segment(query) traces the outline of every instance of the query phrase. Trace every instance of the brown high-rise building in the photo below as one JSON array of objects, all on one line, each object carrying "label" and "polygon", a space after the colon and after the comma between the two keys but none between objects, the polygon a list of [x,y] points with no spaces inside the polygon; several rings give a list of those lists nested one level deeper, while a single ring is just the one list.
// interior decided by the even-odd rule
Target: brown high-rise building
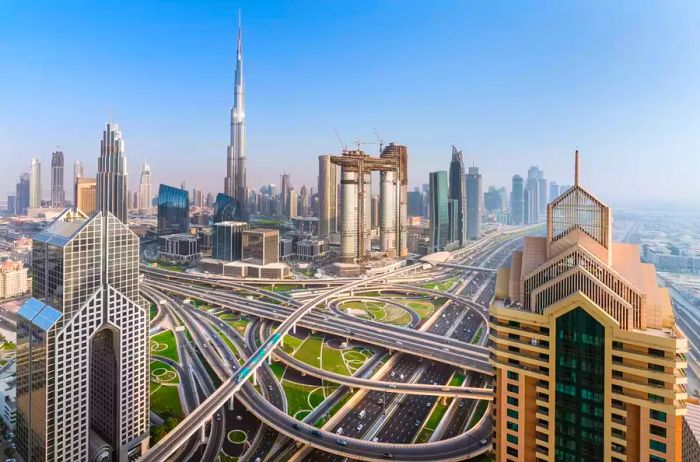
[{"label": "brown high-rise building", "polygon": [[494,425],[496,461],[543,461],[668,462],[682,460],[682,418],[686,411],[686,357],[688,342],[676,324],[668,290],[658,286],[654,265],[641,263],[638,245],[612,242],[611,209],[578,184],[578,152],[575,186],[547,206],[547,237],[525,237],[523,250],[513,253],[510,268],[499,269],[494,300],[490,308],[490,338],[491,360],[495,368]]},{"label": "brown high-rise building", "polygon": [[257,228],[259,229],[245,230],[242,233],[242,260],[248,263],[260,265],[265,265],[279,262],[279,230]]},{"label": "brown high-rise building", "polygon": [[92,215],[96,211],[97,189],[96,179],[92,178],[77,178],[76,189],[76,207],[88,216]]}]

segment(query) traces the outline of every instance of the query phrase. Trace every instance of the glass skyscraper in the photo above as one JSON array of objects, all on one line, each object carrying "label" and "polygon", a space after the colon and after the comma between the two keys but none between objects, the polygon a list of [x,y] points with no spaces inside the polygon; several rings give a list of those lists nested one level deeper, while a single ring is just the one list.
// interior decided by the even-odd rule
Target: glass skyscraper
[{"label": "glass skyscraper", "polygon": [[189,231],[189,194],[187,190],[161,184],[159,188],[158,200],[157,231],[159,235],[186,233]]},{"label": "glass skyscraper", "polygon": [[240,205],[236,199],[226,194],[221,193],[217,194],[214,206],[215,210],[214,215],[214,224],[230,221],[242,221],[242,211]]},{"label": "glass skyscraper", "polygon": [[465,245],[467,238],[467,195],[462,153],[452,146],[452,159],[450,164],[449,177],[449,198],[456,202],[456,213],[452,213],[450,217],[451,222],[450,227],[453,231],[451,240],[457,242],[461,246]]},{"label": "glass skyscraper", "polygon": [[429,173],[429,200],[430,222],[430,248],[432,252],[443,251],[448,242],[449,226],[448,195],[447,171],[438,171]]}]

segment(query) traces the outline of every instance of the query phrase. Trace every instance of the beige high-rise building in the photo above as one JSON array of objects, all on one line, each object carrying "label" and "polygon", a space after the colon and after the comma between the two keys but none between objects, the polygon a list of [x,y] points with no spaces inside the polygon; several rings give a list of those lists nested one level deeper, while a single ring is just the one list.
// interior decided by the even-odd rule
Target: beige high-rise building
[{"label": "beige high-rise building", "polygon": [[319,160],[318,195],[319,195],[319,236],[326,239],[330,236],[338,233],[338,211],[339,181],[340,177],[338,165],[331,163],[331,155],[320,155]]},{"label": "beige high-rise building", "polygon": [[77,179],[76,188],[76,207],[88,216],[92,215],[96,211],[97,189],[96,179],[92,178],[85,178],[81,177]]},{"label": "beige high-rise building", "polygon": [[523,250],[513,252],[510,268],[499,269],[494,300],[490,308],[490,336],[491,360],[495,369],[494,424],[496,461],[571,462],[585,461],[624,462],[669,462],[682,460],[682,418],[686,412],[686,376],[688,341],[676,325],[669,292],[657,285],[654,265],[641,263],[638,245],[612,242],[611,209],[579,185],[577,152],[575,186],[548,205],[547,212],[547,237],[525,237]]},{"label": "beige high-rise building", "polygon": [[28,292],[28,268],[24,267],[23,262],[8,260],[0,264],[0,299],[6,299],[19,296]]}]

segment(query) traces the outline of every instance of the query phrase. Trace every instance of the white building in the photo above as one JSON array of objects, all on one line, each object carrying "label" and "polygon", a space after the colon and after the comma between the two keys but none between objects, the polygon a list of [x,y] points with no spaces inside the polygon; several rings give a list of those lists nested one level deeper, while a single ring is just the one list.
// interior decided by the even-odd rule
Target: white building
[{"label": "white building", "polygon": [[39,160],[34,157],[31,162],[30,175],[30,189],[29,208],[40,208],[41,206],[42,193],[41,174],[41,164]]},{"label": "white building", "polygon": [[0,264],[0,299],[7,299],[19,296],[28,292],[29,288],[28,283],[28,268],[24,267],[23,263],[19,261],[8,260]]}]

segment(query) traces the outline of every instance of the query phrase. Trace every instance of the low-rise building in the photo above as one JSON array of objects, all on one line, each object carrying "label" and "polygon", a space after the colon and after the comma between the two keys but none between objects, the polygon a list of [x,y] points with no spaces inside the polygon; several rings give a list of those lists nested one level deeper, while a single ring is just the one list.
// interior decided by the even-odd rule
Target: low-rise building
[{"label": "low-rise building", "polygon": [[228,261],[235,261],[242,259],[242,250],[243,232],[249,229],[248,223],[235,221],[224,221],[213,224],[212,249],[212,258]]},{"label": "low-rise building", "polygon": [[7,260],[0,265],[0,299],[6,299],[16,297],[24,294],[29,291],[28,276],[28,270],[21,261]]},{"label": "low-rise building", "polygon": [[0,375],[0,416],[5,426],[9,431],[14,432],[16,427],[16,416],[17,412],[16,399],[16,366],[14,362],[5,368]]},{"label": "low-rise building", "polygon": [[160,249],[158,255],[159,258],[181,262],[187,262],[201,259],[202,255],[198,247],[197,237],[190,234],[173,234],[159,237]]},{"label": "low-rise building", "polygon": [[326,241],[319,239],[307,239],[296,242],[296,256],[299,260],[314,261],[325,256],[327,249]]}]

